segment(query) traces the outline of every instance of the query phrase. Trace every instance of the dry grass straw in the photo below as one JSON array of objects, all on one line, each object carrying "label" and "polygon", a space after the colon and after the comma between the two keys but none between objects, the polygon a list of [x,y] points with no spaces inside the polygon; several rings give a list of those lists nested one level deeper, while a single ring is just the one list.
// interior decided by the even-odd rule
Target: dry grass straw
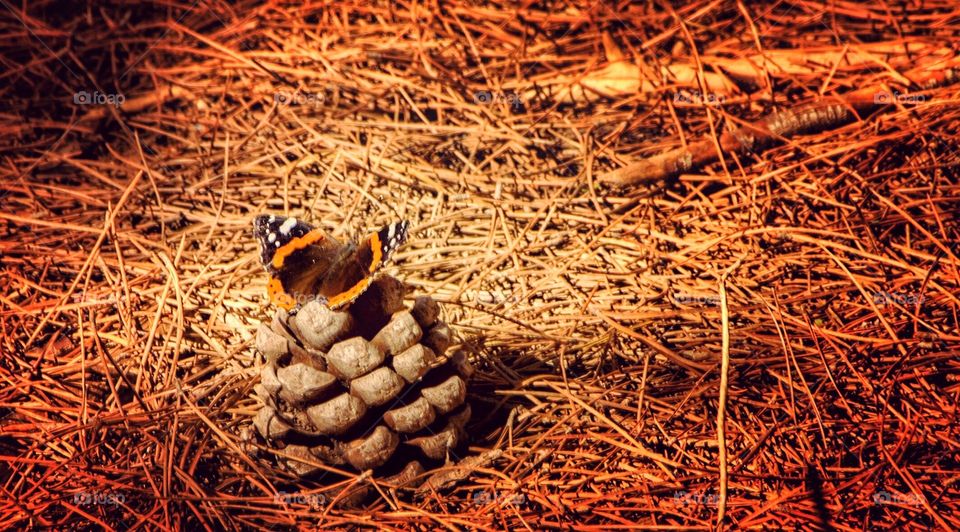
[{"label": "dry grass straw", "polygon": [[[954,2],[924,2],[921,7],[844,3],[696,2],[677,9],[665,5],[554,4],[549,10],[495,4],[5,4],[0,16],[0,527],[218,528],[261,526],[516,528],[958,528],[958,91],[948,85],[925,91],[921,102],[862,117],[839,129],[803,135],[758,156],[733,155],[673,182],[618,192],[598,184],[595,175],[700,138],[717,138],[723,117],[755,120],[773,111],[858,89],[954,51],[960,13]],[[289,213],[350,237],[397,218],[411,218],[417,233],[392,272],[445,305],[446,317],[478,366],[471,448],[453,458],[498,450],[454,485],[419,495],[334,469],[320,480],[291,485],[291,476],[273,466],[275,450],[249,457],[244,428],[257,407],[251,396],[258,365],[251,338],[269,314],[249,226],[254,213]],[[722,107],[677,103],[676,94],[727,78]],[[603,97],[590,90],[602,75],[624,69],[655,73],[647,85],[604,77]],[[376,495],[358,506],[341,504],[340,487],[374,482]],[[73,104],[77,90],[126,96],[120,107]]]}]

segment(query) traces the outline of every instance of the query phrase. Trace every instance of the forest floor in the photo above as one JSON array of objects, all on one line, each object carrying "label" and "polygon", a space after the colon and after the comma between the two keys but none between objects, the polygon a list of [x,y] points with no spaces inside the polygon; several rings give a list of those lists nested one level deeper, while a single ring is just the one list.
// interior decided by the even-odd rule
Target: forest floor
[{"label": "forest floor", "polygon": [[[124,4],[4,3],[0,10],[0,132],[0,528],[142,528],[357,527],[480,529],[623,528],[960,529],[960,216],[960,85],[951,85],[960,25],[960,6],[947,0],[911,4],[723,1],[681,4],[523,3],[220,2]],[[257,326],[272,316],[250,223],[260,213],[295,216],[343,238],[356,237],[398,219],[411,220],[412,236],[387,272],[437,300],[473,365],[471,441],[450,460],[489,456],[454,485],[426,492],[378,483],[376,475],[346,473],[297,482],[265,442],[249,436],[262,357],[254,350]],[[768,149],[726,150],[723,132],[829,98],[876,88],[876,106],[852,106],[850,120],[781,134]],[[610,173],[687,145],[706,149],[705,158],[668,175]],[[360,504],[337,501],[337,490],[363,482],[377,488]]]}]

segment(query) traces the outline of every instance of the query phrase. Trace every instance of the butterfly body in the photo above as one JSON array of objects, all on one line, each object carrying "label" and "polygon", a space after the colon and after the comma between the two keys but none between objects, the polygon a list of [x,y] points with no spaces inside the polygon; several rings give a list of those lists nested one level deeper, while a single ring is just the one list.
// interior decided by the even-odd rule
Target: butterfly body
[{"label": "butterfly body", "polygon": [[409,225],[406,221],[393,223],[357,242],[342,243],[325,232],[297,219],[271,215],[258,215],[254,221],[254,234],[259,243],[261,261],[270,276],[268,292],[271,302],[284,309],[289,310],[318,298],[330,308],[336,308],[350,303],[363,293],[396,249],[407,240]]}]

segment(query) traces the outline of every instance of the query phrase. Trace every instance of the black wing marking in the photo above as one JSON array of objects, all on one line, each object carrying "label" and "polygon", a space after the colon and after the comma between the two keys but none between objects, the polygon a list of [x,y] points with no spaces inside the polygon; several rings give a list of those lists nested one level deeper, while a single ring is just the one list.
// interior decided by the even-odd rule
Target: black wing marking
[{"label": "black wing marking", "polygon": [[261,262],[268,271],[275,270],[271,265],[276,252],[294,240],[303,237],[312,231],[314,227],[295,218],[272,215],[257,215],[254,220],[254,235],[259,244]]},{"label": "black wing marking", "polygon": [[390,224],[381,229],[377,234],[379,242],[381,254],[380,264],[377,265],[378,268],[387,263],[395,250],[405,243],[408,237],[409,227],[409,222],[406,220]]}]

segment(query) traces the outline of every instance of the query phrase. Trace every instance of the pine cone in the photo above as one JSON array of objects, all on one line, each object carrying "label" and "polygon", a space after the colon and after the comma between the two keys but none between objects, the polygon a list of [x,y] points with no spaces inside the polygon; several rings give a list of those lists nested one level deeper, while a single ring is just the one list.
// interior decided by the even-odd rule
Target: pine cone
[{"label": "pine cone", "polygon": [[[261,324],[256,345],[266,359],[256,390],[264,405],[253,420],[260,435],[273,445],[284,448],[285,454],[338,466],[348,464],[358,470],[398,467],[397,460],[405,464],[404,475],[415,476],[424,471],[421,462],[444,461],[448,451],[465,441],[464,426],[471,414],[465,401],[467,380],[473,371],[463,355],[445,356],[452,335],[449,326],[438,320],[439,306],[430,297],[418,297],[410,310],[403,305],[403,284],[391,277],[382,276],[346,310],[334,311],[314,300],[293,313],[278,311],[270,325]],[[300,476],[312,474],[319,468],[295,459],[286,462]]]}]

